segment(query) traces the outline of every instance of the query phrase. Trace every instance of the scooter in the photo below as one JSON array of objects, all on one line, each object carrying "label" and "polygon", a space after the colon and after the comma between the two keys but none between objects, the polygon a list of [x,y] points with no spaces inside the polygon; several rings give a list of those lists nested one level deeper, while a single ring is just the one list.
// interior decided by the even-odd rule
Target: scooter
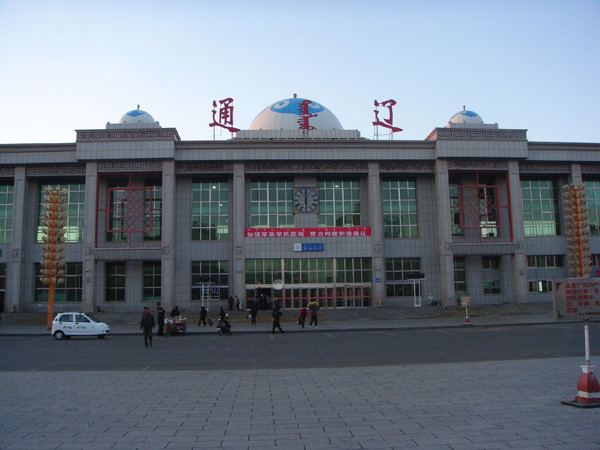
[{"label": "scooter", "polygon": [[231,325],[228,320],[229,316],[227,313],[223,319],[219,318],[218,322],[216,326],[218,330],[219,335],[231,335]]}]

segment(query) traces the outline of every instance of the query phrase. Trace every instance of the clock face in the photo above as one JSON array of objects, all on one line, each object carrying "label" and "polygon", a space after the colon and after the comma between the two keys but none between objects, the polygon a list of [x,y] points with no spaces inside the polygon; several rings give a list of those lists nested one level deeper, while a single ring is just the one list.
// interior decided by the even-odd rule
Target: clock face
[{"label": "clock face", "polygon": [[293,205],[296,211],[304,213],[308,213],[316,211],[319,207],[319,194],[317,188],[301,187],[299,188],[294,188],[293,195]]}]

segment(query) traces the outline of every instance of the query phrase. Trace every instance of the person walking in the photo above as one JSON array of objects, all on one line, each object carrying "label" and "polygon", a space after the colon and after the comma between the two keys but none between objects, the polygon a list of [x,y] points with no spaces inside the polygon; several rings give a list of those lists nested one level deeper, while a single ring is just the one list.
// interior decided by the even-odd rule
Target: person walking
[{"label": "person walking", "polygon": [[158,327],[157,332],[157,336],[163,336],[164,326],[165,315],[165,311],[164,308],[160,307],[158,312],[157,319]]},{"label": "person walking", "polygon": [[278,328],[282,332],[280,333],[285,333],[282,329],[280,323],[280,319],[282,315],[282,313],[277,305],[276,305],[273,310],[272,314],[273,322],[272,334],[275,334],[275,329]]},{"label": "person walking", "polygon": [[200,317],[198,325],[199,327],[202,323],[203,326],[206,326],[207,311],[205,307],[203,306],[202,305],[200,313]]},{"label": "person walking", "polygon": [[300,311],[298,321],[298,325],[302,325],[301,326],[304,330],[305,325],[305,321],[308,314],[308,312],[305,304],[302,308]]},{"label": "person walking", "polygon": [[318,317],[317,315],[320,308],[319,304],[314,299],[309,302],[307,306],[310,311],[311,315],[311,319],[308,327],[312,327],[313,321],[316,329],[318,325]]},{"label": "person walking", "polygon": [[150,312],[149,307],[144,307],[144,311],[140,323],[140,327],[143,331],[145,347],[148,348],[148,342],[152,347],[152,331],[155,326],[154,316]]},{"label": "person walking", "polygon": [[222,306],[221,308],[220,306],[219,317],[221,321],[225,318],[226,314]]},{"label": "person walking", "polygon": [[256,325],[256,319],[258,312],[258,305],[257,301],[254,301],[252,305],[250,310],[251,322],[252,325]]}]

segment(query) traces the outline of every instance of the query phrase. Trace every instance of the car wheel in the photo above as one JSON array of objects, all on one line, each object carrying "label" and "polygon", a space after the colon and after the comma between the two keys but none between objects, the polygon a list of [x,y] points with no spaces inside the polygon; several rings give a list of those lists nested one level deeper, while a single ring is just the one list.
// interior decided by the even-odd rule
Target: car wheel
[{"label": "car wheel", "polygon": [[61,340],[65,338],[65,333],[59,330],[54,335],[55,339],[57,340]]},{"label": "car wheel", "polygon": [[97,335],[98,339],[104,339],[105,337],[105,335],[98,335],[98,337]]}]

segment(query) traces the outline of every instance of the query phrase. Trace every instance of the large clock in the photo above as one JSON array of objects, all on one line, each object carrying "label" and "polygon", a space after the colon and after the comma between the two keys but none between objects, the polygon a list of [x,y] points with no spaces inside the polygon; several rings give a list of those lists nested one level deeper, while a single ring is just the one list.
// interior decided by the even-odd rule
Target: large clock
[{"label": "large clock", "polygon": [[302,213],[308,213],[317,211],[319,207],[319,193],[317,188],[303,187],[293,188],[293,205],[295,210]]}]

